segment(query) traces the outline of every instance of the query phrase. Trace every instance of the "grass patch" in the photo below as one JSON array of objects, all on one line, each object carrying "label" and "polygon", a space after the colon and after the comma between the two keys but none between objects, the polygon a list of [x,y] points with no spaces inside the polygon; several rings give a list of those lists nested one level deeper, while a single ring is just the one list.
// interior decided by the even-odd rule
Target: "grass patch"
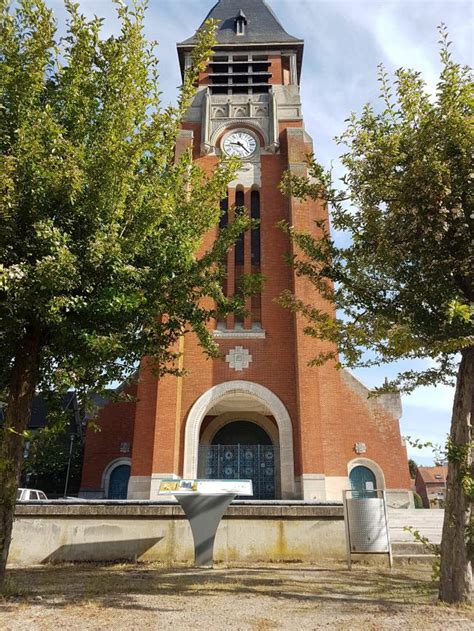
[{"label": "grass patch", "polygon": [[2,585],[0,585],[0,599],[7,600],[14,598],[23,598],[27,596],[28,592],[24,586],[20,586],[12,577],[7,574],[4,580]]}]

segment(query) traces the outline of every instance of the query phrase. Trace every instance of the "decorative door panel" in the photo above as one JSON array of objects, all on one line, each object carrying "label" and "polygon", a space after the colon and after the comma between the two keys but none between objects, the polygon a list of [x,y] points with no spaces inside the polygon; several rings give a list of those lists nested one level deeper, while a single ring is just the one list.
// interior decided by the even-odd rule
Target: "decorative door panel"
[{"label": "decorative door panel", "polygon": [[276,499],[276,478],[278,447],[263,445],[213,445],[211,446],[201,446],[199,454],[199,477],[210,479],[251,479],[253,483],[254,499]]}]

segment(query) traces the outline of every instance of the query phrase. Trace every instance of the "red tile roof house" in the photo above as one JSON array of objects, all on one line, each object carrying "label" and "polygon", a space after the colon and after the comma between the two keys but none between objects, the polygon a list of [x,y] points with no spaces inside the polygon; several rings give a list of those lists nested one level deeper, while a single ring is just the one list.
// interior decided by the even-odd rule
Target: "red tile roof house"
[{"label": "red tile roof house", "polygon": [[416,492],[422,497],[424,508],[444,508],[444,504],[446,488],[446,480],[448,467],[445,464],[444,466],[422,467],[418,467],[415,483]]}]

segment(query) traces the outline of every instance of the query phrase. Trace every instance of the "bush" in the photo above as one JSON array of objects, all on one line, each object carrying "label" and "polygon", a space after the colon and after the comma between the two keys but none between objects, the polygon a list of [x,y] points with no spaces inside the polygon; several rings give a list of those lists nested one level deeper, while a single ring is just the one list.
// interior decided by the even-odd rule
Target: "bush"
[{"label": "bush", "polygon": [[415,508],[423,508],[423,502],[421,496],[417,493],[415,491],[414,496],[414,502]]}]

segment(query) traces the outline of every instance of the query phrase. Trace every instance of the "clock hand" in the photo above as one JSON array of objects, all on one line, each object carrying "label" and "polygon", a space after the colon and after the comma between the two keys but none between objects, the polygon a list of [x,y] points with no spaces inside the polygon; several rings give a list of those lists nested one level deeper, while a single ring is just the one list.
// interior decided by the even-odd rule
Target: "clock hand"
[{"label": "clock hand", "polygon": [[238,141],[237,143],[233,143],[238,145],[240,146],[246,151],[248,151],[248,149],[242,142]]}]

